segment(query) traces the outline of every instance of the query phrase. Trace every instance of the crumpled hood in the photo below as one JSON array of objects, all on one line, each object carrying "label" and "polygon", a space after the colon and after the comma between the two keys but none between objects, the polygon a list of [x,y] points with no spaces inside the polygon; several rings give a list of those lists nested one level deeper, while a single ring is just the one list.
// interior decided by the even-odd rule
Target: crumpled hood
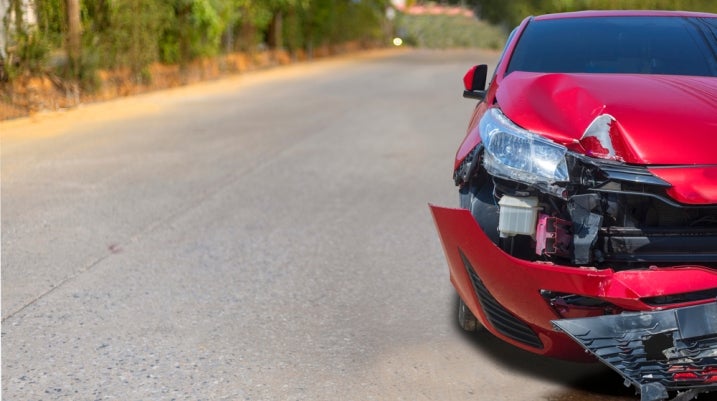
[{"label": "crumpled hood", "polygon": [[616,131],[622,140],[624,148],[620,156],[626,163],[657,165],[717,165],[717,78],[655,75],[593,74],[574,74],[514,72],[503,78],[497,92],[497,101],[506,116],[520,126],[565,144],[573,143],[582,138],[587,128],[594,119],[603,114],[608,114],[615,118],[612,129]]}]

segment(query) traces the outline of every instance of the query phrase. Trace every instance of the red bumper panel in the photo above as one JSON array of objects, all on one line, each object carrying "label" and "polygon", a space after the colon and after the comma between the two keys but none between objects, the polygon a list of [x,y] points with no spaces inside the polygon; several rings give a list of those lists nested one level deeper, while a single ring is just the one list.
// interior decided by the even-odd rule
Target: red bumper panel
[{"label": "red bumper panel", "polygon": [[[467,210],[441,207],[430,205],[449,266],[450,278],[459,295],[480,321],[495,335],[517,346],[542,354],[573,359],[584,353],[565,334],[555,332],[550,321],[561,318],[541,295],[541,290],[596,298],[627,311],[644,311],[658,309],[646,300],[673,295],[706,291],[717,288],[717,272],[701,266],[686,266],[615,272],[610,269],[583,268],[528,261],[511,257],[495,245],[481,229]],[[497,303],[517,318],[531,327],[543,344],[542,348],[529,345],[511,338],[496,330],[482,309],[467,266],[467,262]],[[663,309],[707,302],[703,300],[672,305],[660,304]]]}]

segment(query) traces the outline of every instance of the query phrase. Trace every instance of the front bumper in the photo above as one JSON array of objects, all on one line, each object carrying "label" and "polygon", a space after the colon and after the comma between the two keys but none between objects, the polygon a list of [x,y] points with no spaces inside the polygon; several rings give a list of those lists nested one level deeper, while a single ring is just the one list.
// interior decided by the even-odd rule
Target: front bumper
[{"label": "front bumper", "polygon": [[601,361],[622,375],[628,384],[634,385],[641,394],[641,401],[660,401],[668,398],[668,391],[691,392],[695,395],[700,392],[717,391],[717,301],[712,303],[661,311],[624,313],[619,315],[574,319],[555,320],[553,323]]},{"label": "front bumper", "polygon": [[682,266],[622,271],[557,265],[550,263],[532,262],[512,257],[496,246],[481,229],[467,210],[430,206],[449,266],[451,280],[459,295],[484,326],[495,335],[512,344],[535,353],[574,360],[589,360],[581,346],[566,334],[555,330],[552,324],[553,320],[579,315],[579,308],[564,311],[547,301],[544,294],[568,294],[597,300],[609,306],[614,313],[625,311],[650,311],[675,308],[712,302],[717,284],[717,271],[701,266]]}]

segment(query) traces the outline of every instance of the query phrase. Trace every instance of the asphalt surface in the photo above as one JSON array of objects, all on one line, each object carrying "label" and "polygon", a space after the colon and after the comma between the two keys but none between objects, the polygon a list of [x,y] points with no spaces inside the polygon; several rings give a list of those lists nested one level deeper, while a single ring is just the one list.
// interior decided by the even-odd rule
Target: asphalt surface
[{"label": "asphalt surface", "polygon": [[451,180],[452,160],[475,101],[462,99],[461,77],[475,63],[495,63],[496,54],[476,51],[402,51],[375,53],[254,73],[198,86],[151,94],[2,124],[2,400],[635,400],[618,376],[600,366],[568,363],[537,357],[507,346],[486,333],[464,334],[454,322],[455,297],[427,204],[457,205],[457,194]]}]

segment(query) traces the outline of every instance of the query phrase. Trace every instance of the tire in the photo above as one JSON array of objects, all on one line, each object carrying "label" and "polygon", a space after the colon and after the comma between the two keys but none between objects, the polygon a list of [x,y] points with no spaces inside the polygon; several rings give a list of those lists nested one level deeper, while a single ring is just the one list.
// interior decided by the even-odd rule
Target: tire
[{"label": "tire", "polygon": [[458,322],[460,327],[465,331],[470,332],[474,332],[478,330],[481,326],[477,319],[474,315],[459,296],[457,296],[458,300]]}]

